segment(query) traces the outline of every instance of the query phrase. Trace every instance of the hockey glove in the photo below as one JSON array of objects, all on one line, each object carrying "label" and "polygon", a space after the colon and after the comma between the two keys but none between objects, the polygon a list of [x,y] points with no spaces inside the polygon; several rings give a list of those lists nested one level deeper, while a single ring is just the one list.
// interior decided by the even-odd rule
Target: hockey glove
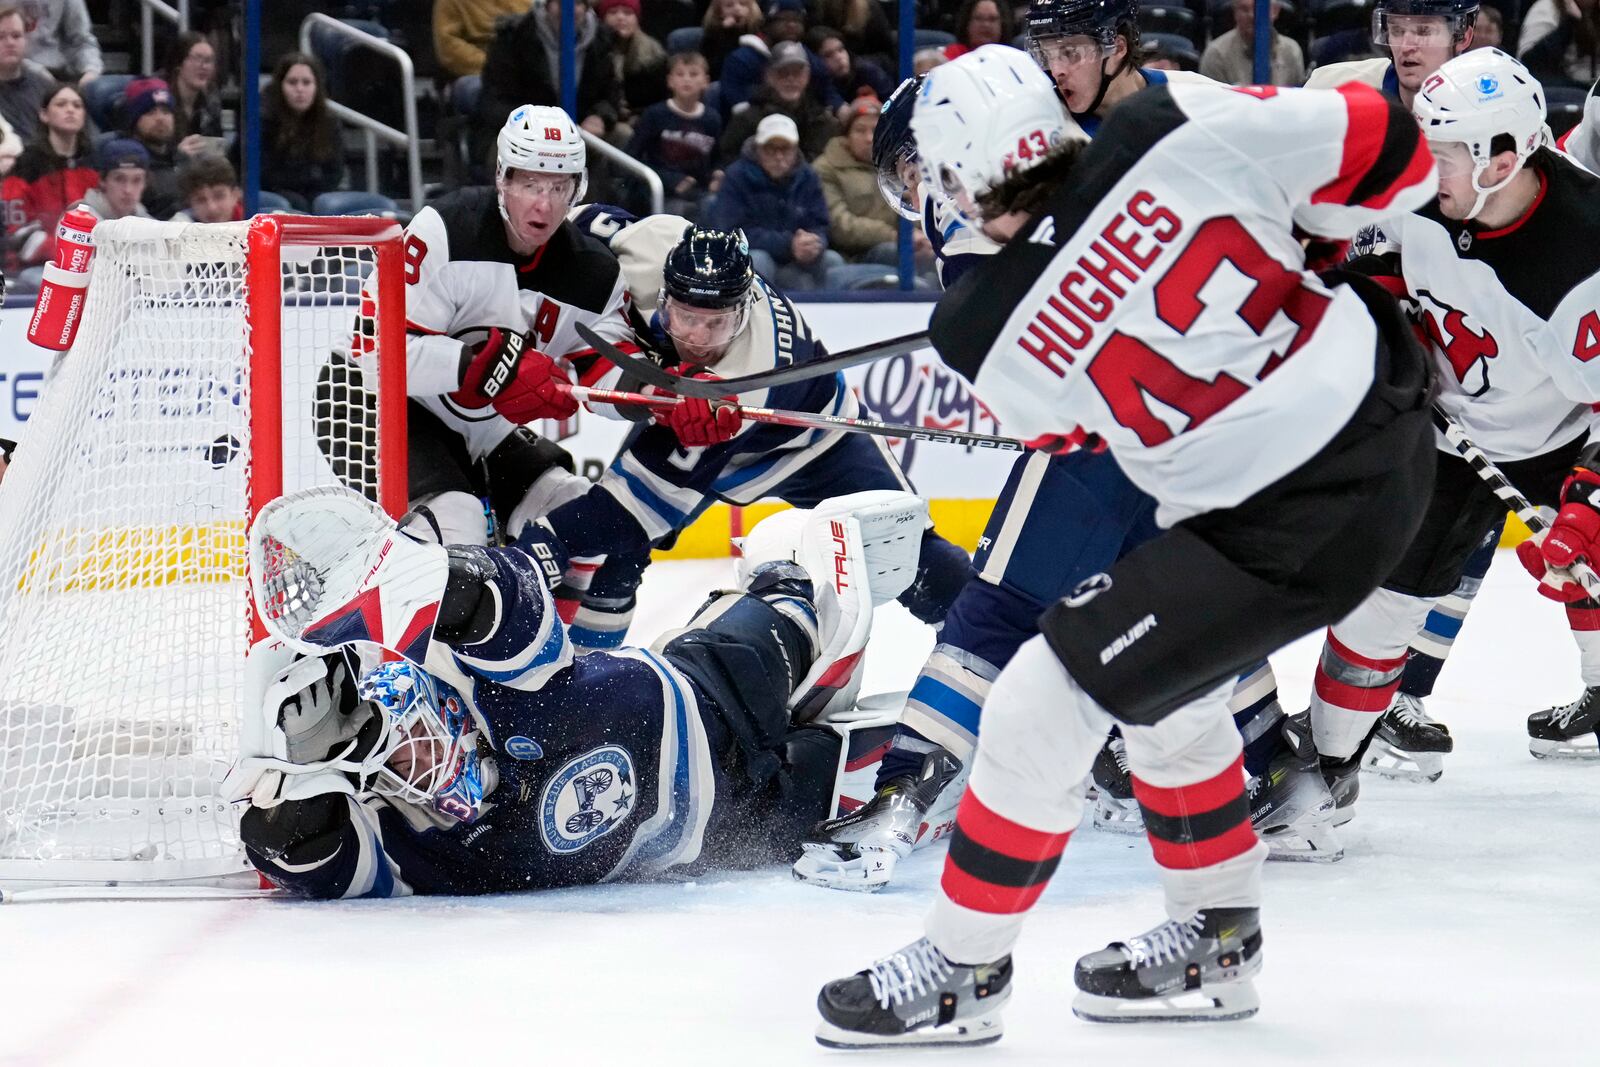
[{"label": "hockey glove", "polygon": [[[737,435],[743,424],[743,418],[736,406],[737,398],[731,395],[716,401],[695,397],[683,397],[677,405],[654,409],[655,421],[670,428],[685,447],[706,447],[727,442]],[[691,376],[699,380],[716,381],[715,375],[702,371]],[[657,390],[662,396],[675,395],[663,390]],[[677,369],[680,374],[689,369],[686,365]]]},{"label": "hockey glove", "polygon": [[[1588,466],[1594,460],[1596,449],[1590,446],[1564,482],[1561,495],[1562,505],[1555,521],[1542,537],[1518,546],[1519,561],[1540,581],[1540,592],[1553,599],[1569,602],[1585,599],[1587,594],[1571,577],[1569,569],[1577,560],[1592,564],[1600,559],[1600,474]],[[1561,585],[1552,582],[1550,570],[1560,571]]]},{"label": "hockey glove", "polygon": [[1106,441],[1098,435],[1086,431],[1081,427],[1075,427],[1065,434],[1046,434],[1024,442],[1025,446],[1033,450],[1056,454],[1082,450],[1097,454],[1105,452],[1109,447]]},{"label": "hockey glove", "polygon": [[519,425],[543,418],[564,419],[576,414],[578,405],[562,387],[572,384],[560,366],[547,355],[528,346],[525,336],[505,333],[492,327],[486,339],[471,353],[463,373],[461,389],[450,396],[469,409],[491,404],[497,413]]}]

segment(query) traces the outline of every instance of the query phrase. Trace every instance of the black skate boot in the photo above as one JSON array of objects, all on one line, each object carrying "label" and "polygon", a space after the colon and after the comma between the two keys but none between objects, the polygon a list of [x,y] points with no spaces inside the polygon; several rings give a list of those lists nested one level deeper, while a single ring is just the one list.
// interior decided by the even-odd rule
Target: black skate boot
[{"label": "black skate boot", "polygon": [[1091,776],[1097,793],[1094,804],[1093,823],[1097,829],[1115,833],[1130,834],[1142,833],[1144,828],[1141,810],[1134,795],[1124,741],[1119,734],[1109,738],[1098,754],[1091,770]]},{"label": "black skate boot", "polygon": [[1252,825],[1269,849],[1269,859],[1282,861],[1333,862],[1343,858],[1343,847],[1333,826],[1335,802],[1315,760],[1286,751],[1273,758],[1266,773],[1251,779],[1248,786],[1248,800]]},{"label": "black skate boot", "polygon": [[1183,920],[1171,920],[1142,935],[1082,957],[1076,965],[1075,982],[1080,991],[1073,1004],[1073,1013],[1082,1019],[1099,1022],[1162,1021],[1222,1021],[1246,1018],[1256,1013],[1260,1004],[1251,979],[1261,968],[1261,936],[1257,907],[1208,909]]},{"label": "black skate boot", "polygon": [[792,867],[794,879],[823,887],[856,891],[877,891],[891,880],[896,863],[911,853],[928,812],[943,791],[962,770],[962,764],[943,748],[926,753],[919,774],[897,776],[884,784],[869,803],[840,818],[824,821],[813,827],[802,844],[803,854]]},{"label": "black skate boot", "polygon": [[899,1045],[937,1046],[987,1044],[998,1040],[1003,1033],[1000,1010],[1009,998],[1013,964],[1009,955],[991,964],[967,965],[950,962],[925,937],[853,976],[829,982],[818,994],[818,1009],[823,1019],[816,1032],[817,1043],[832,1048],[866,1048]]},{"label": "black skate boot", "polygon": [[1443,755],[1453,751],[1453,741],[1446,726],[1426,714],[1420,697],[1398,692],[1392,705],[1380,718],[1362,765],[1363,769],[1386,778],[1419,783],[1437,781],[1443,772]]},{"label": "black skate boot", "polygon": [[1528,719],[1529,746],[1531,754],[1536,758],[1575,759],[1600,759],[1600,738],[1596,737],[1600,724],[1600,686],[1588,687],[1583,695],[1573,702],[1531,714]]},{"label": "black skate boot", "polygon": [[1357,755],[1346,760],[1340,760],[1325,756],[1319,758],[1321,773],[1335,802],[1335,808],[1332,818],[1332,825],[1336,827],[1343,826],[1353,818],[1355,802],[1359,795],[1359,775],[1362,755],[1358,751]]}]

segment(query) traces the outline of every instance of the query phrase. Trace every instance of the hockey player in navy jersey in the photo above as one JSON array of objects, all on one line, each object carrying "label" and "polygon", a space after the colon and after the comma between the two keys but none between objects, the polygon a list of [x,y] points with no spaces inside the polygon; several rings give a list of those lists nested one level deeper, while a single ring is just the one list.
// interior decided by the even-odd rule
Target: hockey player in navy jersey
[{"label": "hockey player in navy jersey", "polygon": [[[273,637],[252,650],[241,755],[222,786],[229,798],[248,801],[240,832],[250,860],[275,884],[317,898],[503,892],[646,877],[673,869],[750,866],[783,857],[805,826],[830,807],[840,760],[840,735],[812,720],[832,700],[846,701],[874,608],[912,579],[926,505],[907,493],[865,493],[769,518],[746,537],[738,590],[714,593],[684,629],[673,631],[654,646],[576,656],[548,592],[566,558],[560,543],[536,523],[514,547],[440,546],[411,539],[366,499],[346,490],[320,487],[278,499],[262,511],[251,530],[252,582],[260,614]],[[376,664],[378,647],[405,658]]]},{"label": "hockey player in navy jersey", "polygon": [[[572,621],[573,639],[584,648],[608,648],[622,643],[632,616],[637,588],[654,546],[669,540],[717,500],[738,505],[773,497],[804,508],[832,495],[875,489],[910,490],[910,484],[882,439],[823,429],[802,429],[744,422],[731,408],[688,397],[683,403],[635,426],[599,482],[591,490],[551,511],[546,518],[575,558],[605,557],[581,589]],[[595,205],[577,213],[584,231],[607,240],[631,295],[630,310],[638,337],[666,362],[703,376],[737,376],[816,359],[826,353],[792,303],[753,271],[749,247],[742,234],[697,228],[678,216],[660,215],[638,220],[618,209]],[[969,556],[929,527],[925,530],[918,576],[899,599],[920,620],[938,624],[970,574]],[[742,395],[745,404],[845,416],[857,415],[857,400],[838,373]]]},{"label": "hockey player in navy jersey", "polygon": [[[1568,620],[1578,649],[1585,692],[1574,702],[1531,715],[1528,726],[1535,755],[1595,753],[1594,731],[1600,722],[1600,609],[1563,570],[1576,559],[1600,559],[1596,404],[1600,399],[1600,275],[1600,232],[1593,206],[1600,197],[1600,179],[1549,147],[1544,98],[1539,84],[1520,62],[1495,49],[1478,49],[1451,60],[1424,82],[1413,108],[1438,162],[1440,189],[1436,204],[1385,223],[1386,251],[1353,261],[1352,266],[1387,279],[1416,303],[1442,385],[1440,405],[1531,501],[1562,509],[1551,532],[1519,548],[1519,556],[1541,579],[1541,590],[1568,603]],[[1358,609],[1331,629],[1319,666],[1311,706],[1314,737],[1343,809],[1356,797],[1358,757],[1400,680],[1410,642],[1439,598],[1456,588],[1465,561],[1503,522],[1505,506],[1451,448],[1440,443],[1436,487],[1422,528],[1396,571]]]},{"label": "hockey player in navy jersey", "polygon": [[495,185],[455,191],[419,211],[405,233],[409,458],[410,493],[417,524],[443,543],[486,543],[490,534],[484,498],[499,529],[513,531],[585,485],[563,449],[534,435],[524,424],[571,416],[577,406],[559,386],[576,380],[592,386],[611,370],[575,332],[580,322],[613,343],[632,346],[625,314],[626,292],[616,263],[601,245],[564,220],[568,210],[582,199],[587,186],[586,148],[576,128],[560,108],[525,105],[511,112],[498,136]]},{"label": "hockey player in navy jersey", "polygon": [[1420,524],[1433,469],[1426,363],[1400,311],[1380,286],[1353,274],[1322,279],[1306,270],[1296,229],[1337,240],[1384,215],[1420,207],[1437,188],[1432,161],[1409,114],[1365,86],[1324,93],[1179,85],[1153,87],[1115,108],[1091,144],[1057,106],[1048,80],[1001,48],[982,48],[930,72],[913,119],[924,166],[1004,249],[945,295],[931,323],[934,345],[1015,434],[1105,442],[1130,480],[1155,499],[1160,534],[1117,561],[1102,579],[1054,605],[996,681],[925,938],[820,991],[821,1042],[844,1047],[981,1042],[997,1039],[1012,980],[1011,949],[1083,813],[1083,781],[1110,725],[1120,723],[1170,921],[1078,961],[1076,1013],[1093,1020],[1242,1018],[1257,1010],[1252,977],[1261,966],[1260,873],[1265,850],[1250,826],[1240,738],[1226,704],[1239,670],[1296,638],[1342,617],[1389,573]]},{"label": "hockey player in navy jersey", "polygon": [[[1130,482],[1112,456],[1080,452],[1061,455],[1038,452],[1018,459],[1001,491],[973,561],[976,575],[951,610],[934,651],[914,683],[889,752],[881,765],[875,795],[864,807],[816,827],[794,867],[796,879],[830,888],[873,891],[892,881],[897,862],[938,833],[926,818],[942,791],[960,788],[981,728],[981,710],[993,681],[1026,639],[1037,633],[1037,620],[1046,608],[1157,532],[1153,499]],[[1332,862],[1343,855],[1331,822],[1334,806],[1307,745],[1298,753],[1280,735],[1285,722],[1270,665],[1262,661],[1242,673],[1229,705],[1245,738],[1252,818],[1276,859]],[[1139,42],[1128,4],[1050,1],[1030,11],[1030,53],[1059,83],[1083,78],[1076,51],[1093,42],[1093,55],[1114,63],[1118,88],[1095,103],[1101,113],[1127,97],[1141,74],[1122,63]],[[935,248],[956,250],[941,271],[947,287],[999,248],[957,213],[948,198],[922,189],[910,119],[921,79],[908,80],[886,105],[874,140],[881,191],[893,207],[924,199],[923,219],[953,218],[953,239]],[[1103,830],[1138,834],[1143,828],[1121,736],[1113,734],[1094,764],[1094,823]],[[1152,71],[1151,84],[1160,84],[1165,72]]]}]

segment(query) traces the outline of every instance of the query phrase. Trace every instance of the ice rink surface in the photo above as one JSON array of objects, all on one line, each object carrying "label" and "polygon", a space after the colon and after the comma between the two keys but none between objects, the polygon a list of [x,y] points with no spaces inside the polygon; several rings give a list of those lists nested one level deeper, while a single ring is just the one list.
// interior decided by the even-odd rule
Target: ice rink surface
[{"label": "ice rink surface", "polygon": [[[0,908],[0,1063],[11,1065],[363,1064],[718,1065],[769,1067],[843,1060],[812,1042],[817,987],[915,938],[943,857],[938,846],[903,864],[904,879],[877,896],[830,893],[794,884],[784,868],[671,884],[579,889],[516,897],[318,904],[271,901],[21,904]],[[1072,964],[1081,953],[1153,926],[1162,916],[1146,841],[1080,829],[1023,935],[1004,1039],[990,1049],[852,1054],[865,1063],[1180,1065],[1269,1063],[1600,1064],[1600,1047],[1586,1007],[1600,1002],[1596,900],[1600,877],[1600,764],[1536,762],[1526,752],[1525,714],[1578,694],[1576,657],[1559,608],[1540,599],[1510,553],[1501,553],[1428,709],[1449,724],[1458,744],[1439,783],[1423,787],[1364,778],[1357,819],[1343,830],[1347,857],[1337,865],[1268,864],[1261,1014],[1244,1024],[1097,1027],[1071,1017]],[[728,562],[658,564],[647,574],[636,637],[679,624],[706,588],[732,572]],[[881,614],[870,661],[867,690],[906,689],[932,643],[931,635],[895,606]],[[1303,707],[1319,642],[1308,638],[1275,658],[1288,709]]]}]

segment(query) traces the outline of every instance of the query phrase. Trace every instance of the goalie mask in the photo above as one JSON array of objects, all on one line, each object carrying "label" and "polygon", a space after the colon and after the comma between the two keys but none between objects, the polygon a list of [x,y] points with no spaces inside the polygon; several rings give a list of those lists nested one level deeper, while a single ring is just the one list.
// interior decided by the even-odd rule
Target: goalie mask
[{"label": "goalie mask", "polygon": [[492,762],[479,754],[480,735],[472,712],[456,689],[408,661],[386,662],[363,676],[357,686],[360,697],[375,704],[384,716],[383,732],[375,748],[363,760],[363,773],[370,776],[370,788],[376,793],[426,807],[458,822],[471,823],[483,813],[485,798],[498,782]]}]

